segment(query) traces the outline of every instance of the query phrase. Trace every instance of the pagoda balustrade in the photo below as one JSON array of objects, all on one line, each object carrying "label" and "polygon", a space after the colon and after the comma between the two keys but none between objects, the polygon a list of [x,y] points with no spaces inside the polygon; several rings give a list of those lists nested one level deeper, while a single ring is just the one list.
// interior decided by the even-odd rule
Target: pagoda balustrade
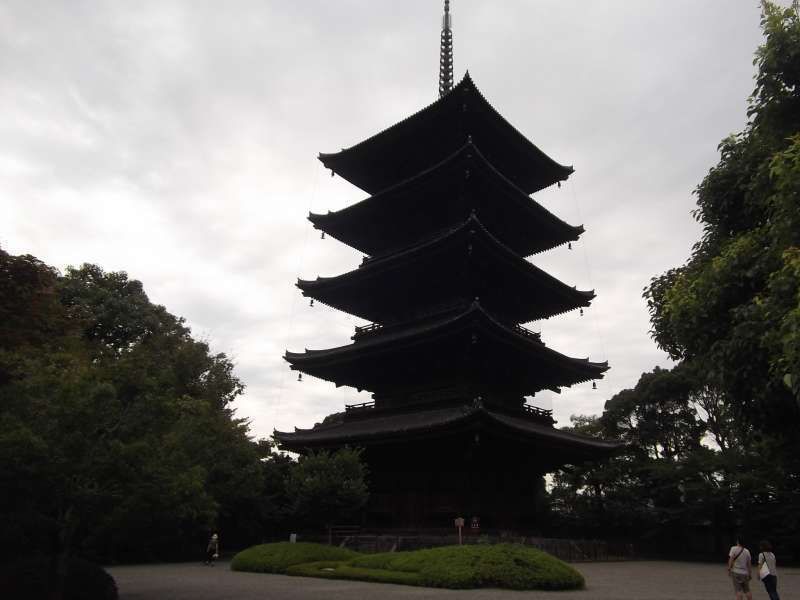
[{"label": "pagoda balustrade", "polygon": [[448,304],[443,307],[440,306],[432,310],[419,313],[414,319],[399,321],[387,324],[377,323],[371,323],[367,325],[355,327],[355,331],[351,339],[355,341],[375,334],[404,329],[411,325],[418,325],[427,320],[431,320],[456,311],[463,308],[463,303],[457,304]]},{"label": "pagoda balustrade", "polygon": [[352,338],[354,340],[376,332],[381,331],[385,328],[381,323],[372,323],[365,326],[358,326],[355,328],[355,332]]},{"label": "pagoda balustrade", "polygon": [[548,419],[552,420],[552,416],[553,412],[552,410],[543,409],[543,408],[528,404],[523,404],[522,406],[523,412],[537,417],[544,417]]},{"label": "pagoda balustrade", "polygon": [[[457,305],[452,305],[442,309],[442,308],[419,315],[412,320],[398,322],[389,324],[371,323],[367,325],[355,327],[355,331],[351,339],[356,340],[379,333],[387,332],[395,329],[400,330],[412,324],[418,324],[424,320],[431,318],[440,317],[446,314],[455,311],[463,306]],[[518,324],[514,324],[513,329],[519,334],[534,340],[538,343],[544,345],[541,339],[541,334]]]},{"label": "pagoda balustrade", "polygon": [[533,331],[521,325],[515,325],[514,328],[516,332],[522,335],[533,339],[539,343],[544,344],[541,340],[541,333]]},{"label": "pagoda balustrade", "polygon": [[[522,412],[524,415],[541,419],[551,422],[553,421],[553,411],[529,404],[526,403],[521,406]],[[376,409],[376,401],[369,401],[367,402],[352,404],[346,404],[345,409],[346,413],[358,413]]]},{"label": "pagoda balustrade", "polygon": [[345,405],[346,412],[357,412],[371,409],[375,408],[375,401],[370,401],[362,403],[355,404]]}]

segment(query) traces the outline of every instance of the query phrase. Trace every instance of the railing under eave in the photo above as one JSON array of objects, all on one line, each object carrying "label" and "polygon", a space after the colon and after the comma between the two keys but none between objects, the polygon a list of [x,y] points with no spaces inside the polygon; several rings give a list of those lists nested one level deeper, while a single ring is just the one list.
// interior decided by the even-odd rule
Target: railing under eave
[{"label": "railing under eave", "polygon": [[523,412],[539,417],[547,418],[552,420],[553,411],[545,409],[533,405],[525,404],[522,406]]},{"label": "railing under eave", "polygon": [[[386,327],[379,323],[373,323],[363,326],[359,326],[355,328],[355,332],[352,338],[354,340],[376,333],[389,328],[399,328],[403,325],[407,325],[409,323],[405,322]],[[539,343],[543,343],[541,339],[541,334],[520,325],[514,325],[514,331]]]},{"label": "railing under eave", "polygon": [[[533,405],[523,404],[521,408],[523,413],[540,418],[552,420],[553,411],[541,408]],[[371,401],[367,402],[354,404],[346,404],[345,407],[346,412],[359,412],[367,410],[371,410],[375,408],[375,401]]]},{"label": "railing under eave", "polygon": [[375,401],[366,402],[357,404],[345,405],[346,412],[353,412],[365,410],[374,409],[375,407]]}]

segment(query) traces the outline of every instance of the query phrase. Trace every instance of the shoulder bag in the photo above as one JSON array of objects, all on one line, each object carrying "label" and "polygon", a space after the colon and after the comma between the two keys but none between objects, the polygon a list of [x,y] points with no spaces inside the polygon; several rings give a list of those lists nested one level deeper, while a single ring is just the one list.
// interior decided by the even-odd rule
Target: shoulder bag
[{"label": "shoulder bag", "polygon": [[767,559],[766,553],[763,553],[759,556],[763,557],[763,561],[760,566],[759,572],[759,576],[761,580],[770,575],[770,571]]},{"label": "shoulder bag", "polygon": [[744,551],[744,547],[742,547],[738,553],[734,556],[730,562],[730,567],[728,568],[728,572],[729,576],[733,577],[732,569],[735,562],[743,552]]}]

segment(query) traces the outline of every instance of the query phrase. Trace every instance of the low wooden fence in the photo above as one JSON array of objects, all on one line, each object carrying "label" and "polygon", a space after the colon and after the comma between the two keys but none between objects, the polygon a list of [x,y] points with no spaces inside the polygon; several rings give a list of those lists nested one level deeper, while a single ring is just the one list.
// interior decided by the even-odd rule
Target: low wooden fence
[{"label": "low wooden fence", "polygon": [[633,543],[623,542],[610,542],[602,540],[563,539],[553,538],[523,537],[521,543],[537,548],[568,562],[633,560],[637,557]]},{"label": "low wooden fence", "polygon": [[[601,540],[568,539],[488,533],[464,536],[463,544],[472,544],[518,543],[539,549],[568,562],[608,561],[633,560],[638,558],[633,543]],[[384,534],[365,532],[356,526],[332,527],[324,536],[301,536],[303,541],[317,541],[368,553],[404,551],[458,544],[457,535],[418,532],[388,533]]]}]

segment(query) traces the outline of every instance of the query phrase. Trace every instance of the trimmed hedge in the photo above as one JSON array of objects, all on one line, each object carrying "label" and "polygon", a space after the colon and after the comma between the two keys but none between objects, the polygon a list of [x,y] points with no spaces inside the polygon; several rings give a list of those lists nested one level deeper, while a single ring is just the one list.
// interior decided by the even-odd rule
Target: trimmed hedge
[{"label": "trimmed hedge", "polygon": [[230,566],[234,570],[277,573],[292,575],[459,589],[490,587],[521,590],[562,590],[583,588],[585,584],[583,576],[571,566],[540,550],[515,544],[451,546],[407,552],[387,553],[364,555],[346,549],[307,543],[280,543],[257,546],[246,550],[235,556]]},{"label": "trimmed hedge", "polygon": [[387,553],[360,557],[347,563],[352,567],[375,569],[419,574],[422,585],[457,589],[487,587],[527,590],[533,589],[550,590],[581,589],[585,584],[583,576],[571,566],[542,551],[516,544],[499,544],[497,545],[453,546],[428,549],[411,552]]},{"label": "trimmed hedge", "polygon": [[[49,557],[32,557],[22,559],[4,566],[0,570],[0,587],[2,597],[17,600],[39,600],[49,597],[50,593],[47,579],[51,561]],[[64,600],[118,600],[118,592],[115,580],[99,565],[81,559],[73,558],[68,561],[63,596]]]},{"label": "trimmed hedge", "polygon": [[347,549],[312,543],[299,543],[280,542],[254,546],[240,552],[233,557],[230,566],[232,570],[239,571],[270,573],[285,573],[289,566],[322,561],[344,561],[360,556],[357,552]]}]

